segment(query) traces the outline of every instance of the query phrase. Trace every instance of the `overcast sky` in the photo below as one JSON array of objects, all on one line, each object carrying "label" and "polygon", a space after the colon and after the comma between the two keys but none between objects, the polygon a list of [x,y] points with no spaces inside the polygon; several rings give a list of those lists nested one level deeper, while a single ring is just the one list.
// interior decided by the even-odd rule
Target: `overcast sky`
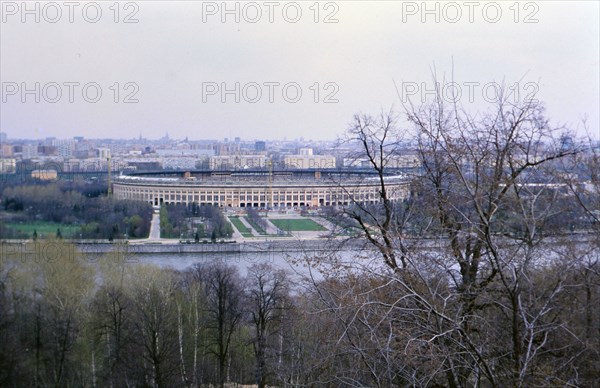
[{"label": "overcast sky", "polygon": [[[456,89],[446,88],[448,99],[460,88],[460,104],[479,107],[495,99],[495,85],[502,83],[516,91],[513,99],[524,99],[536,90],[536,98],[544,102],[551,122],[581,131],[583,117],[594,135],[599,139],[599,1],[559,1],[515,2],[428,2],[429,13],[423,12],[422,2],[362,1],[315,2],[228,3],[226,13],[221,2],[181,1],[137,1],[113,7],[113,2],[77,3],[72,7],[59,3],[31,2],[32,15],[24,12],[20,2],[2,2],[0,73],[2,83],[1,128],[11,138],[73,137],[158,138],[168,132],[171,138],[216,139],[239,137],[246,139],[333,139],[342,133],[356,112],[375,113],[393,106],[401,109],[402,101],[410,94],[415,104],[428,97],[426,90],[433,88],[432,73],[434,67],[439,80],[455,81]],[[35,15],[34,3],[38,3],[39,14]]]}]

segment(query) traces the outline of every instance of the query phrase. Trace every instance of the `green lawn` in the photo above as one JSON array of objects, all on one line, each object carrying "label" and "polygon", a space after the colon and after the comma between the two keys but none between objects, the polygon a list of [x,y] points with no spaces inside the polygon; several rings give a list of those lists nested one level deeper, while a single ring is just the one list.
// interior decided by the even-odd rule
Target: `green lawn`
[{"label": "green lawn", "polygon": [[228,217],[231,222],[234,226],[240,233],[244,237],[253,237],[253,234],[252,234],[250,229],[245,226],[238,217],[231,216],[233,217]]},{"label": "green lawn", "polygon": [[34,230],[37,231],[37,235],[40,237],[56,236],[57,229],[60,229],[63,238],[67,238],[78,237],[80,226],[74,225],[67,225],[48,222],[36,221],[37,222],[17,223],[7,223],[6,226],[12,229],[18,230],[26,234],[31,238],[33,235]]},{"label": "green lawn", "polygon": [[281,230],[285,232],[290,231],[326,231],[327,229],[322,226],[314,221],[310,219],[270,219],[271,224],[272,223]]}]

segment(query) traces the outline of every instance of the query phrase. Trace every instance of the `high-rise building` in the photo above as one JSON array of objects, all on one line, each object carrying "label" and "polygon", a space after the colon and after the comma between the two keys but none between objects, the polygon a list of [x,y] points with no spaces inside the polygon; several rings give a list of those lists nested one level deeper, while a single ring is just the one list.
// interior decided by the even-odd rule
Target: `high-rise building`
[{"label": "high-rise building", "polygon": [[111,157],[111,150],[108,148],[98,148],[98,157],[104,160],[105,159],[107,159]]},{"label": "high-rise building", "polygon": [[36,144],[24,144],[22,150],[22,159],[25,160],[34,158],[38,156],[38,145]]},{"label": "high-rise building", "polygon": [[64,158],[73,158],[76,144],[76,142],[74,139],[65,139],[61,140],[56,140],[55,143],[55,147],[56,145],[58,155],[63,157]]},{"label": "high-rise building", "polygon": [[13,156],[13,146],[9,144],[0,144],[0,157],[9,157]]},{"label": "high-rise building", "polygon": [[255,151],[260,152],[262,152],[266,150],[266,142],[264,141],[256,141],[255,144]]}]

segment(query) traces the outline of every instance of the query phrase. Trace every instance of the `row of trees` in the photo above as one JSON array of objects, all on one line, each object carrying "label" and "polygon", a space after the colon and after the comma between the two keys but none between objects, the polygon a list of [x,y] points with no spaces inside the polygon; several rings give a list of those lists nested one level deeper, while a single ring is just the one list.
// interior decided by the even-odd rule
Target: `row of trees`
[{"label": "row of trees", "polygon": [[266,234],[268,227],[268,223],[266,219],[260,216],[259,212],[255,208],[249,207],[245,209],[246,211],[248,221],[259,234]]}]

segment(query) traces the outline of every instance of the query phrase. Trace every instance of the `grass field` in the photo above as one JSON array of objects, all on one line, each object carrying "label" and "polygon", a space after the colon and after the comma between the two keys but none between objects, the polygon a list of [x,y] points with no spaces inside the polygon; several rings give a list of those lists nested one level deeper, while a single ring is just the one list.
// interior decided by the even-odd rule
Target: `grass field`
[{"label": "grass field", "polygon": [[285,232],[290,231],[290,232],[299,231],[326,231],[327,229],[322,226],[314,221],[310,219],[270,219],[270,222],[276,226],[276,227]]},{"label": "grass field", "polygon": [[17,223],[7,223],[6,226],[12,229],[18,230],[26,234],[31,238],[35,229],[39,237],[56,236],[57,229],[60,229],[63,238],[67,238],[78,237],[80,227],[76,225],[66,225],[54,223],[38,221],[39,222]]},{"label": "grass field", "polygon": [[244,237],[253,237],[253,234],[252,234],[250,229],[245,226],[238,217],[228,217],[234,226],[240,233]]}]

